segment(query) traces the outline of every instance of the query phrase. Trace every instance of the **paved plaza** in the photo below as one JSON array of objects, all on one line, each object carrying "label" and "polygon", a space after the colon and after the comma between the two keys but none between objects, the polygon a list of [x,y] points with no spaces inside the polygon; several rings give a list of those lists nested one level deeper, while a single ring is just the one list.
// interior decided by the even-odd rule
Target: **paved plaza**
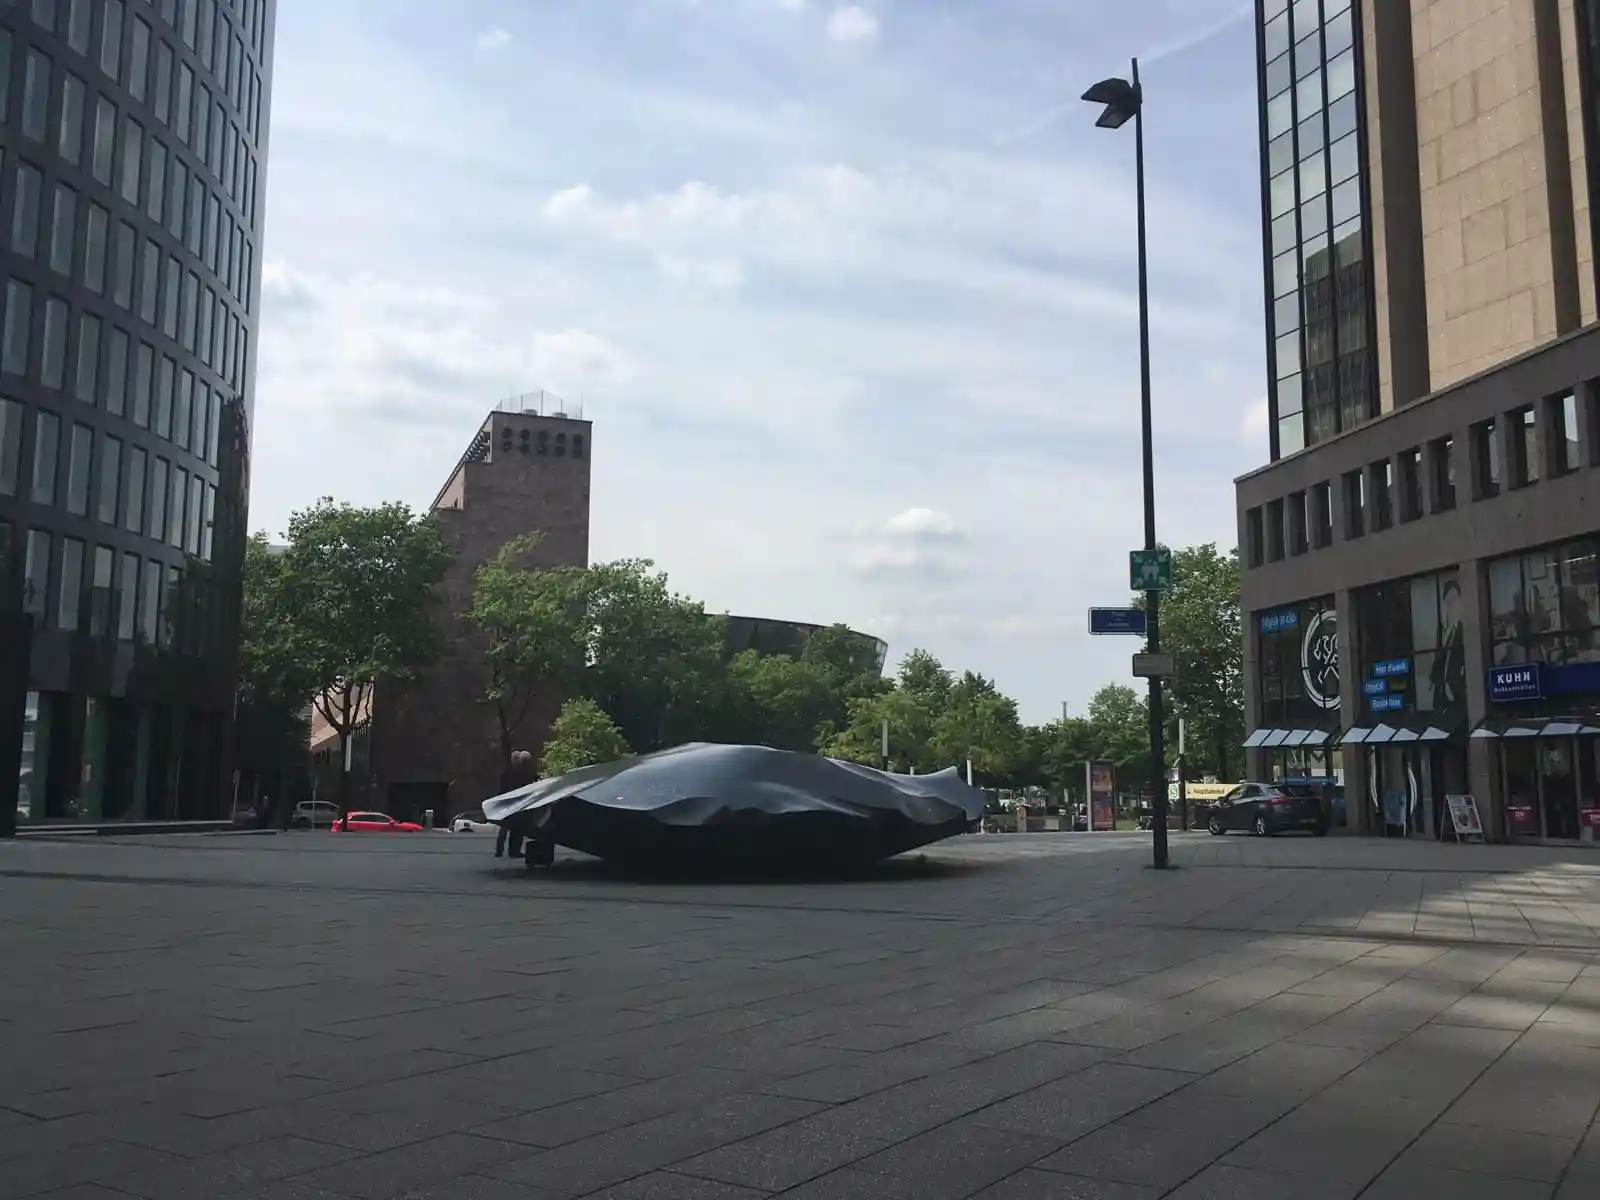
[{"label": "paved plaza", "polygon": [[492,837],[440,834],[365,838],[309,834],[17,840],[0,848],[0,1198],[443,1200],[1031,1199],[1338,1200],[1424,1197],[1595,1200],[1600,1183],[1600,852],[1373,841],[1174,837],[1175,872],[1149,871],[1147,835],[969,835],[848,882],[640,881],[579,858],[539,876],[491,855]]}]

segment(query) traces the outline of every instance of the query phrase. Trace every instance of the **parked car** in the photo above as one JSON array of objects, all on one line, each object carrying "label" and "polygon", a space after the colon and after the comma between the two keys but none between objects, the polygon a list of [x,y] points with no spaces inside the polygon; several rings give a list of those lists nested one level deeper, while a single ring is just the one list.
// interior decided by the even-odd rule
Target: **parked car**
[{"label": "parked car", "polygon": [[291,817],[291,825],[295,828],[305,829],[318,828],[331,828],[340,816],[339,804],[329,801],[304,801],[296,804]]},{"label": "parked car", "polygon": [[386,814],[371,812],[352,812],[334,822],[332,832],[369,832],[380,833],[403,832],[420,832],[423,827],[419,824],[411,822],[401,822]]},{"label": "parked car", "polygon": [[457,814],[450,822],[448,827],[452,833],[484,832],[495,832],[499,828],[487,819],[480,808],[470,810]]},{"label": "parked car", "polygon": [[1210,805],[1205,824],[1212,835],[1219,835],[1233,831],[1247,831],[1258,837],[1289,831],[1309,832],[1319,837],[1328,834],[1331,819],[1318,789],[1310,785],[1287,783],[1247,783],[1240,785]]}]

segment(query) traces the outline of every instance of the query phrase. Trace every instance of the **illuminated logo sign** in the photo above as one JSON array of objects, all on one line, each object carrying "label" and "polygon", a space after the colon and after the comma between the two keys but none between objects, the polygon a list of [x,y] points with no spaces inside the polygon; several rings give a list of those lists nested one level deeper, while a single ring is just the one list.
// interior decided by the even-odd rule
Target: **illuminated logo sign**
[{"label": "illuminated logo sign", "polygon": [[1316,613],[1306,625],[1301,639],[1301,667],[1307,697],[1322,709],[1338,709],[1340,675],[1337,613],[1331,609],[1324,609]]}]

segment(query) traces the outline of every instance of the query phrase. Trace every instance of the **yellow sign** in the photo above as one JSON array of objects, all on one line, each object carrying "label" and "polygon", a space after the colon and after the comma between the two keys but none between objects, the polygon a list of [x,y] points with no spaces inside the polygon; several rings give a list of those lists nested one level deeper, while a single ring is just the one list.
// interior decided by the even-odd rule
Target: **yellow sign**
[{"label": "yellow sign", "polygon": [[[1186,793],[1189,801],[1211,802],[1219,799],[1239,785],[1235,783],[1199,783],[1191,782],[1186,785]],[[1179,784],[1169,783],[1169,801],[1176,801],[1180,799]]]}]

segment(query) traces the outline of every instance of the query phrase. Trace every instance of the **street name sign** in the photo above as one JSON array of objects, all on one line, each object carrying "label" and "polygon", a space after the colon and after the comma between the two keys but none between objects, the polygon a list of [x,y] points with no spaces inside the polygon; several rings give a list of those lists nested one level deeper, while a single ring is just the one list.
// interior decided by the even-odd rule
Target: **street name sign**
[{"label": "street name sign", "polygon": [[1130,608],[1092,608],[1088,609],[1089,623],[1089,632],[1094,635],[1144,635],[1146,631],[1146,614],[1142,609]]},{"label": "street name sign", "polygon": [[1169,677],[1176,674],[1174,655],[1167,653],[1142,653],[1133,655],[1132,666],[1132,673],[1135,677],[1148,679]]}]

